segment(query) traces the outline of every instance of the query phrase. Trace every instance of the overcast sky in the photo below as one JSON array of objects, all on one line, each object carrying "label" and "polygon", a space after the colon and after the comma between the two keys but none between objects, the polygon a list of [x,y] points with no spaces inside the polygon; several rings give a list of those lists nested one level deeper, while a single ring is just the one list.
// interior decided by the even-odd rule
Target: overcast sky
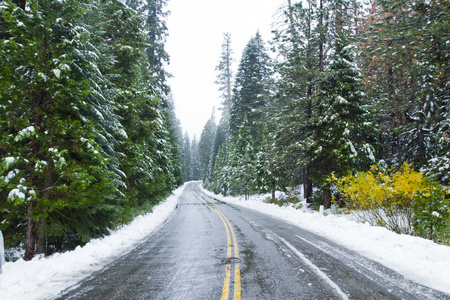
[{"label": "overcast sky", "polygon": [[[274,16],[278,9],[286,0],[168,0],[167,9],[171,12],[167,21],[169,35],[166,44],[166,49],[170,56],[170,64],[167,69],[173,76],[169,81],[175,101],[176,113],[181,122],[183,133],[187,131],[192,139],[194,135],[199,139],[204,125],[211,115],[214,105],[218,110],[221,101],[218,86],[214,84],[216,77],[215,67],[219,62],[223,40],[223,33],[229,32],[231,36],[235,69],[237,68],[243,49],[250,39],[259,30],[264,40],[269,41],[272,36],[271,32]],[[220,118],[221,112],[216,109],[216,121]]]}]

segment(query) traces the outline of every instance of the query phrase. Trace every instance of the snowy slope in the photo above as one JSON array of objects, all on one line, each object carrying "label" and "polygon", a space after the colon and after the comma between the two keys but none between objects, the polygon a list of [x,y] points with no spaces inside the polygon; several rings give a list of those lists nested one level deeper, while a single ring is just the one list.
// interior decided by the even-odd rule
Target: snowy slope
[{"label": "snowy slope", "polygon": [[436,244],[429,240],[407,235],[400,235],[381,227],[376,227],[355,222],[345,215],[331,215],[323,216],[317,212],[301,210],[297,210],[291,207],[281,207],[263,202],[264,196],[254,197],[247,201],[241,198],[225,197],[204,190],[204,192],[217,199],[248,208],[288,221],[298,226],[330,239],[388,267],[409,279],[421,284],[443,292],[450,295],[450,247]]},{"label": "snowy slope", "polygon": [[[263,197],[254,197],[247,202],[238,198],[217,196],[205,191],[215,198],[246,207],[289,221],[294,224],[329,238],[345,246],[381,263],[402,274],[406,277],[417,282],[441,291],[450,295],[450,247],[435,244],[430,241],[414,237],[396,234],[380,227],[374,227],[364,224],[359,224],[343,216],[330,215],[325,217],[316,212],[301,211],[288,207],[280,207],[262,202]],[[60,291],[73,285],[93,272],[100,269],[119,255],[129,251],[146,236],[155,230],[169,218],[175,209],[179,195],[183,192],[185,185],[175,191],[173,195],[164,202],[154,208],[153,213],[139,217],[129,225],[124,227],[105,238],[93,240],[84,247],[79,247],[73,251],[54,255],[47,258],[37,258],[29,262],[21,260],[14,263],[8,263],[4,266],[3,273],[0,277],[0,299],[4,300],[15,299],[42,299],[49,298]]]},{"label": "snowy slope", "polygon": [[57,253],[47,258],[36,258],[28,262],[22,260],[12,263],[6,263],[3,267],[3,272],[0,276],[0,300],[11,300],[44,299],[56,294],[60,291],[73,285],[93,272],[100,269],[119,255],[129,252],[133,247],[149,234],[154,231],[168,219],[174,211],[179,197],[185,188],[184,184],[164,201],[154,208],[152,213],[137,217],[131,224],[125,226],[106,237],[93,240],[83,247],[77,247],[74,251],[66,252],[61,254]]}]

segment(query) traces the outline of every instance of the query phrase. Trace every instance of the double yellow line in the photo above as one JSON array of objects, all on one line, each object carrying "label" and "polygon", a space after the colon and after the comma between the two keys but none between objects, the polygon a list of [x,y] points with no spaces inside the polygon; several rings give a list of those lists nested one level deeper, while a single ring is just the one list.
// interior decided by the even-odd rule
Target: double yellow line
[{"label": "double yellow line", "polygon": [[[209,202],[201,197],[201,199],[205,202],[218,214],[224,225],[226,230],[227,240],[227,254],[225,274],[224,282],[222,292],[221,300],[225,300],[229,299],[230,291],[230,286],[232,265],[234,262],[234,280],[233,284],[234,290],[232,300],[241,299],[241,282],[240,275],[239,254],[237,241],[234,229],[233,228],[229,221],[222,212],[221,212]],[[232,249],[234,246],[234,255],[232,258]],[[232,245],[231,241],[233,241],[233,245]]]}]

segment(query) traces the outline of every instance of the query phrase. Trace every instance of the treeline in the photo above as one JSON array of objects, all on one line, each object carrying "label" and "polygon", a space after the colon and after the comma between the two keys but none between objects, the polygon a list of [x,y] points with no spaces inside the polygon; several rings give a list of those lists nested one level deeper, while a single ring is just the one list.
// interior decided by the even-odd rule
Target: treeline
[{"label": "treeline", "polygon": [[175,117],[166,80],[164,65],[169,59],[164,47],[166,33],[164,0],[107,0],[103,1],[81,0],[7,0],[0,4],[0,225],[6,240],[6,247],[25,247],[24,259],[32,259],[36,253],[49,253],[73,248],[93,238],[107,234],[108,230],[129,221],[138,214],[149,210],[183,181],[178,133],[181,129]]},{"label": "treeline", "polygon": [[[377,0],[367,4],[354,0],[305,0],[296,3],[289,1],[277,18],[273,40],[266,46],[259,33],[252,37],[243,52],[236,74],[232,74],[231,36],[226,33],[218,66],[217,82],[223,94],[222,118],[217,126],[212,118],[205,126],[205,140],[210,146],[198,152],[209,161],[201,167],[204,185],[217,193],[247,195],[258,192],[274,192],[302,185],[306,201],[330,207],[332,196],[339,196],[333,188],[333,179],[369,170],[371,165],[398,168],[407,162],[444,186],[448,186],[450,164],[449,123],[450,78],[449,59],[450,55],[449,30],[450,4],[448,0]],[[268,46],[274,52],[269,56]]]}]

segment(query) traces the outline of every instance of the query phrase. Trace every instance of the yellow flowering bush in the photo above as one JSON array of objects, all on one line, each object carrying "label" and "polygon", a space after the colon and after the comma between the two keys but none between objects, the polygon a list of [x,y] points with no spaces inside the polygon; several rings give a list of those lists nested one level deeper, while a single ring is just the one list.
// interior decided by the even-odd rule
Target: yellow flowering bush
[{"label": "yellow flowering bush", "polygon": [[411,164],[405,163],[398,169],[383,170],[376,166],[372,166],[368,172],[361,172],[355,176],[351,175],[343,177],[338,179],[334,177],[333,180],[336,184],[340,195],[345,203],[347,209],[357,217],[360,221],[367,222],[373,225],[378,225],[383,226],[398,233],[412,234],[412,223],[413,213],[415,199],[422,190],[424,177],[421,172],[418,172],[412,169]]}]

